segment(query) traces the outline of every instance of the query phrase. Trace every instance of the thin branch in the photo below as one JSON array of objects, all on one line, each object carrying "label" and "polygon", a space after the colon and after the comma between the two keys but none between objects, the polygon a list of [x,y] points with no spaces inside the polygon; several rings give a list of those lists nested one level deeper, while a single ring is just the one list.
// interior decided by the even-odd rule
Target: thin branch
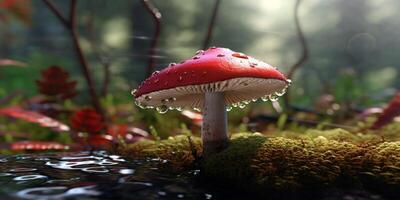
[{"label": "thin branch", "polygon": [[70,25],[68,21],[54,5],[48,0],[43,0],[43,1],[47,6],[53,13],[61,22],[65,27],[69,27]]},{"label": "thin branch", "polygon": [[149,77],[152,73],[154,71],[155,65],[155,58],[154,56],[156,48],[160,34],[161,30],[161,20],[162,16],[158,9],[152,4],[151,4],[149,0],[142,0],[142,2],[147,11],[151,14],[155,24],[155,30],[154,35],[152,39],[152,41],[149,52],[149,56],[147,72],[147,77]]},{"label": "thin branch", "polygon": [[76,21],[77,15],[76,11],[77,7],[77,0],[71,0],[70,7],[70,13],[69,20],[62,16],[60,10],[56,7],[48,0],[43,0],[44,2],[49,8],[60,20],[66,29],[68,30],[73,41],[73,44],[78,57],[79,62],[89,89],[89,91],[93,107],[100,113],[104,116],[104,113],[100,105],[98,97],[94,88],[94,86],[89,68],[89,66],[79,42],[79,34],[78,34]]},{"label": "thin branch", "polygon": [[297,34],[302,48],[302,54],[298,61],[291,67],[287,75],[287,78],[291,79],[296,70],[308,59],[308,53],[309,55],[307,43],[302,30],[300,23],[298,14],[299,10],[299,5],[300,7],[301,0],[296,0],[295,8],[294,12],[295,12],[294,18],[295,16],[295,22]]},{"label": "thin branch", "polygon": [[76,29],[76,14],[77,4],[77,0],[71,0],[70,9],[70,13],[69,20],[71,29]]},{"label": "thin branch", "polygon": [[213,31],[215,23],[217,16],[219,10],[220,0],[216,0],[215,3],[212,14],[209,24],[206,36],[203,43],[203,49],[205,49],[209,46]]},{"label": "thin branch", "polygon": [[[295,6],[294,9],[294,17],[297,35],[302,49],[302,53],[299,59],[294,65],[290,67],[288,74],[287,72],[287,77],[288,79],[292,79],[294,74],[308,58],[309,54],[309,52],[306,40],[301,27],[299,17],[299,9],[301,1],[302,0],[296,0]],[[284,97],[284,103],[285,101],[286,110],[290,108],[289,89],[287,93]]]}]

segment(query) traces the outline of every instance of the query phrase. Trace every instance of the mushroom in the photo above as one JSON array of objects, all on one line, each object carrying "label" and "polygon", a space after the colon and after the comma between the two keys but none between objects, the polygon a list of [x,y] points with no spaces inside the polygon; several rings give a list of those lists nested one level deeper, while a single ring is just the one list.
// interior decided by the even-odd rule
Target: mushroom
[{"label": "mushroom", "polygon": [[201,134],[203,145],[203,152],[205,156],[218,152],[226,148],[229,142],[229,138],[227,132],[227,115],[226,111],[230,111],[234,107],[243,108],[252,101],[257,101],[258,97],[265,101],[269,100],[276,101],[279,96],[283,95],[290,84],[290,80],[286,79],[284,75],[275,68],[268,64],[241,53],[235,52],[226,48],[212,47],[204,51],[200,49],[193,58],[177,63],[172,63],[167,67],[161,71],[156,71],[139,86],[137,90],[133,90],[132,93],[136,99],[135,103],[142,108],[155,108],[160,113],[164,113],[169,110],[176,109],[180,111],[184,107],[189,107],[197,111],[203,110],[203,120]]}]

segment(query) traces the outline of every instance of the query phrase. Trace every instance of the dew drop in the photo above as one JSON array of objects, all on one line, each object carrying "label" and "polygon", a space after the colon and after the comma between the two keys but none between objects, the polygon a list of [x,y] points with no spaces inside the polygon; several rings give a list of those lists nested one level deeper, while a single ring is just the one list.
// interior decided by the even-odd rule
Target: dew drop
[{"label": "dew drop", "polygon": [[163,104],[165,104],[169,102],[169,99],[162,99],[161,102]]},{"label": "dew drop", "polygon": [[217,57],[224,57],[226,55],[222,54],[218,54]]},{"label": "dew drop", "polygon": [[226,108],[227,113],[228,112],[232,110],[232,106],[227,105]]},{"label": "dew drop", "polygon": [[218,47],[213,46],[211,47],[209,48],[211,49],[216,49]]},{"label": "dew drop", "polygon": [[239,102],[238,105],[238,107],[242,109],[246,107],[246,104],[242,102]]},{"label": "dew drop", "polygon": [[230,105],[232,105],[232,107],[238,107],[238,103],[234,103]]},{"label": "dew drop", "polygon": [[142,103],[138,105],[140,106],[139,107],[142,109],[146,109],[147,105],[143,103]]},{"label": "dew drop", "polygon": [[148,101],[149,101],[153,98],[150,96],[145,96],[145,100]]},{"label": "dew drop", "polygon": [[250,65],[250,67],[254,67],[253,68],[257,66],[257,63],[255,63],[251,62]]},{"label": "dew drop", "polygon": [[195,53],[196,55],[204,53],[204,50],[199,50]]},{"label": "dew drop", "polygon": [[251,100],[254,102],[258,102],[256,101],[259,99],[255,98]]},{"label": "dew drop", "polygon": [[289,79],[286,80],[286,81],[289,86],[291,85],[292,81]]},{"label": "dew drop", "polygon": [[283,96],[286,92],[287,89],[285,87],[283,90],[279,92],[275,92],[276,95],[280,97],[281,96]]},{"label": "dew drop", "polygon": [[182,81],[183,79],[182,75],[181,77],[180,75],[178,78],[178,81]]},{"label": "dew drop", "polygon": [[261,100],[264,102],[268,101],[269,100],[268,96],[264,96],[260,98],[262,99]]},{"label": "dew drop", "polygon": [[196,107],[194,107],[193,110],[199,112],[201,112],[201,109]]},{"label": "dew drop", "polygon": [[170,103],[171,102],[176,101],[176,98],[174,97],[172,97],[168,99]]},{"label": "dew drop", "polygon": [[155,71],[150,75],[152,76],[156,75],[160,73],[159,71]]},{"label": "dew drop", "polygon": [[191,58],[195,60],[201,58],[198,56],[193,56],[195,57]]},{"label": "dew drop", "polygon": [[278,96],[274,94],[270,94],[272,95],[269,95],[269,100],[272,101],[277,101],[278,100]]},{"label": "dew drop", "polygon": [[168,107],[166,105],[162,105],[157,107],[156,106],[156,111],[160,113],[160,114],[164,114],[168,111]]},{"label": "dew drop", "polygon": [[244,59],[248,59],[248,56],[242,53],[240,53],[236,52],[238,53],[233,53],[232,56],[235,57]]},{"label": "dew drop", "polygon": [[171,63],[167,66],[171,67],[176,65],[176,63]]},{"label": "dew drop", "polygon": [[135,96],[137,91],[137,89],[133,89],[132,91],[131,89],[131,95]]},{"label": "dew drop", "polygon": [[180,107],[176,107],[177,112],[178,111],[182,111],[183,109]]},{"label": "dew drop", "polygon": [[134,102],[136,106],[140,106],[140,102],[138,101],[134,101]]}]

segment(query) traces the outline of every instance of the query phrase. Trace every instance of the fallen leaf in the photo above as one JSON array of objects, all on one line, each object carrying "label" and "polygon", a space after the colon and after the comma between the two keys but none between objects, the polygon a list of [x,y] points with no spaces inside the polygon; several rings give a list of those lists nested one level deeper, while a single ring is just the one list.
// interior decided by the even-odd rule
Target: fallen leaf
[{"label": "fallen leaf", "polygon": [[19,142],[14,142],[10,143],[10,150],[20,151],[23,150],[65,150],[69,149],[69,146],[61,144],[56,142],[38,141],[17,141]]},{"label": "fallen leaf", "polygon": [[11,117],[18,119],[24,120],[29,122],[36,123],[43,127],[47,127],[57,131],[68,131],[70,130],[69,126],[49,117],[42,114],[38,112],[33,111],[25,110],[23,108],[16,106],[11,106],[13,107],[9,107],[0,109],[0,115],[3,115]]}]

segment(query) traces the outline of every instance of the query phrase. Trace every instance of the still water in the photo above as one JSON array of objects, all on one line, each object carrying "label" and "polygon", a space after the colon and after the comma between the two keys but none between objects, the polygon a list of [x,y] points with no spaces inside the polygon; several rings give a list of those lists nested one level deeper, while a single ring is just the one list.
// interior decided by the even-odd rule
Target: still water
[{"label": "still water", "polygon": [[[79,199],[87,200],[96,199],[144,199],[148,200],[157,199],[193,199],[200,200],[217,199],[221,200],[244,199],[261,199],[257,196],[242,193],[239,189],[221,188],[199,178],[200,170],[194,169],[178,174],[168,168],[168,160],[157,159],[129,160],[120,156],[109,154],[104,151],[95,151],[93,152],[58,153],[29,154],[0,157],[0,199],[58,200],[66,199],[70,200]],[[313,195],[309,196],[295,195],[289,199],[312,199],[335,200],[384,200],[383,196],[362,190],[329,188],[318,196]],[[267,194],[270,200],[273,195]]]},{"label": "still water", "polygon": [[192,170],[183,174],[167,173],[163,172],[159,167],[168,163],[166,160],[157,159],[137,160],[127,160],[117,155],[112,155],[102,151],[94,152],[63,153],[53,154],[30,154],[2,157],[0,160],[0,199],[29,199],[48,200],[71,199],[213,199],[213,195],[196,186],[193,181],[193,177],[198,173],[198,170]]}]

